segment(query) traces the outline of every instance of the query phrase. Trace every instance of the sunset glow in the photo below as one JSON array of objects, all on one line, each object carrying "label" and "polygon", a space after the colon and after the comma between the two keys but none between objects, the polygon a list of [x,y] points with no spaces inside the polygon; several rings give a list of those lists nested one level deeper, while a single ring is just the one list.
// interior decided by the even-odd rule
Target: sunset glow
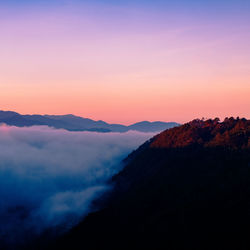
[{"label": "sunset glow", "polygon": [[195,118],[210,117],[241,116],[250,117],[250,3],[246,1],[207,1],[203,4],[196,1],[170,1],[124,1],[120,4],[115,1],[60,1],[18,1],[10,0],[8,4],[0,3],[0,110],[13,110],[21,113],[60,114],[70,113],[98,120],[128,124],[143,120],[155,120],[185,122]]}]

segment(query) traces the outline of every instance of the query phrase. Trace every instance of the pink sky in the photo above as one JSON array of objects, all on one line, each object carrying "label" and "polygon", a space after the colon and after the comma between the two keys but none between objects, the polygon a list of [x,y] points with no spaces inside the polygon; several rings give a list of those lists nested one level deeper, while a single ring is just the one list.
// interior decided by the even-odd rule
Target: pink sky
[{"label": "pink sky", "polygon": [[155,120],[184,122],[195,118],[208,117],[242,116],[250,118],[250,31],[244,20],[231,21],[226,18],[215,24],[214,20],[185,16],[175,19],[171,15],[166,17],[166,13],[139,9],[119,8],[100,9],[96,5],[93,11],[86,7],[83,12],[78,12],[76,8],[60,8],[48,10],[30,9],[21,12],[8,10],[0,17],[0,110],[13,110],[21,113],[60,114],[71,113],[94,119],[127,124],[143,120]]}]

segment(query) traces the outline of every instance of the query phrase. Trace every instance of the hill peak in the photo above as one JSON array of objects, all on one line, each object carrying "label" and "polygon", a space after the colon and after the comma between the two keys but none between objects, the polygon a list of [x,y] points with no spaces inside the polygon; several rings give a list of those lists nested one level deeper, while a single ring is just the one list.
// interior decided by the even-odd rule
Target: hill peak
[{"label": "hill peak", "polygon": [[244,148],[250,146],[249,136],[250,132],[250,121],[244,118],[235,118],[231,117],[229,118],[225,118],[222,123],[218,118],[205,120],[196,119],[192,121],[181,126],[170,129],[165,131],[154,137],[149,147],[156,148],[174,148],[199,145],[204,147],[219,146],[228,146],[232,148]]}]

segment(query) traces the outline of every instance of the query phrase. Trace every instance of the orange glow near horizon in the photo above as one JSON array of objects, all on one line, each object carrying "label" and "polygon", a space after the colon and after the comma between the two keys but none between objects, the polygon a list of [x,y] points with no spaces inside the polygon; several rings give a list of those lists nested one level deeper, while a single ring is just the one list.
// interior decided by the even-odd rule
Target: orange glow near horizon
[{"label": "orange glow near horizon", "polygon": [[13,110],[25,114],[69,114],[69,113],[98,120],[100,119],[108,122],[128,124],[144,120],[149,120],[174,121],[182,123],[186,122],[192,119],[205,117],[209,118],[218,117],[223,118],[227,116],[233,116],[248,117],[249,108],[249,84],[244,87],[227,84],[214,84],[214,86],[207,85],[204,87],[199,85],[195,86],[195,90],[190,88],[190,85],[177,84],[172,86],[164,85],[155,85],[151,84],[147,85],[136,85],[132,87],[125,85],[114,86],[111,91],[109,87],[95,86],[81,88],[77,85],[69,87],[59,85],[48,92],[45,86],[38,88],[32,84],[24,90],[23,85],[15,86],[15,93],[13,93],[13,89],[11,88],[5,92],[0,93],[1,102],[7,104],[0,107],[4,110]]}]

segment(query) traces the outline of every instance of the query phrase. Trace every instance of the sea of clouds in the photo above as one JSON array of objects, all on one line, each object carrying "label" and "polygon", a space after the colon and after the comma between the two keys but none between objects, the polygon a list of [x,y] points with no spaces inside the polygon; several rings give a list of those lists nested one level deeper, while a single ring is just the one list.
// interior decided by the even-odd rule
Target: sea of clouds
[{"label": "sea of clouds", "polygon": [[37,126],[25,128],[12,127],[1,124],[0,131],[0,243],[10,245],[29,240],[45,231],[54,227],[66,229],[71,227],[75,224],[92,210],[92,202],[110,188],[107,184],[108,180],[122,168],[121,160],[145,141],[152,137],[153,133],[143,133],[132,131],[125,133],[72,132],[50,128],[46,126]]}]

